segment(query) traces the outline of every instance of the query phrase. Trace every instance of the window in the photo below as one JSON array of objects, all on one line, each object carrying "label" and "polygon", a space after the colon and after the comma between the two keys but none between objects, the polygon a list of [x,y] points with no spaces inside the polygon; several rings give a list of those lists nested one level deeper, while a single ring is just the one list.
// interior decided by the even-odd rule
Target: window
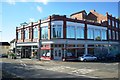
[{"label": "window", "polygon": [[73,26],[67,26],[67,38],[75,38],[75,27]]},{"label": "window", "polygon": [[115,40],[115,31],[113,31],[113,40]]},{"label": "window", "polygon": [[94,39],[94,29],[90,28],[88,28],[87,35],[88,35],[87,38],[90,39]]},{"label": "window", "polygon": [[109,30],[109,39],[111,39],[111,30]]},{"label": "window", "polygon": [[52,37],[50,38],[63,38],[63,36],[62,25],[53,25],[51,31],[51,35]]},{"label": "window", "polygon": [[118,28],[118,22],[116,22],[116,28]]},{"label": "window", "polygon": [[80,38],[84,39],[84,28],[80,28]]},{"label": "window", "polygon": [[110,19],[108,19],[108,25],[111,25]]},{"label": "window", "polygon": [[45,27],[41,27],[41,39],[48,39],[48,26],[43,26]]},{"label": "window", "polygon": [[94,32],[95,36],[95,38],[94,36],[95,40],[101,40],[100,31],[99,29],[95,29],[95,34]]},{"label": "window", "polygon": [[112,21],[112,25],[114,28],[114,21]]},{"label": "window", "polygon": [[33,35],[34,33],[33,38],[35,38],[33,39],[38,38],[38,28],[36,27],[32,30],[34,31]]},{"label": "window", "polygon": [[107,39],[106,30],[102,30],[102,40],[106,40]]},{"label": "window", "polygon": [[29,39],[29,29],[25,29],[25,39]]},{"label": "window", "polygon": [[116,40],[118,40],[118,32],[116,30]]},{"label": "window", "polygon": [[18,39],[21,39],[21,31],[19,31],[18,34]]}]

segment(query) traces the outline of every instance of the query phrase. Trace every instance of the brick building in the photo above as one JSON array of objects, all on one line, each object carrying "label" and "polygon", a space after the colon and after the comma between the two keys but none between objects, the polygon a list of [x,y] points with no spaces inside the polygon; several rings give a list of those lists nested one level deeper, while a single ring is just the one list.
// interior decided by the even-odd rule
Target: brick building
[{"label": "brick building", "polygon": [[[70,59],[76,58],[84,54],[93,54],[99,57],[99,56],[104,55],[109,55],[107,54],[114,56],[117,54],[115,53],[119,53],[120,43],[120,21],[111,15],[108,14],[108,11],[105,16],[96,12],[95,10],[91,10],[89,14],[87,14],[85,10],[79,12],[71,14],[69,19],[66,15],[53,15],[43,20],[39,20],[38,22],[32,22],[28,24],[26,24],[16,28],[16,35],[17,47],[17,51],[21,52],[21,57],[24,58],[28,58],[32,56],[32,52],[40,52],[40,55],[37,56],[41,58],[41,59],[45,59],[49,60],[53,59],[54,60],[62,60],[63,58]],[[71,55],[66,55],[69,53],[71,53]]]}]

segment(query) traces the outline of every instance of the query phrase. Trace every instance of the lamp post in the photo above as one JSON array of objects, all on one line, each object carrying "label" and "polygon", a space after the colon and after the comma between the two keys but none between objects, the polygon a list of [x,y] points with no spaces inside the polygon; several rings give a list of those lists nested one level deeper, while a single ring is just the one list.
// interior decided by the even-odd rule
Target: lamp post
[{"label": "lamp post", "polygon": [[41,40],[38,39],[38,43],[37,41],[38,45],[38,54],[37,52],[38,56],[38,60],[41,60]]},{"label": "lamp post", "polygon": [[64,59],[66,59],[67,51],[67,46],[68,42],[66,38],[65,47],[66,51],[65,49]]}]

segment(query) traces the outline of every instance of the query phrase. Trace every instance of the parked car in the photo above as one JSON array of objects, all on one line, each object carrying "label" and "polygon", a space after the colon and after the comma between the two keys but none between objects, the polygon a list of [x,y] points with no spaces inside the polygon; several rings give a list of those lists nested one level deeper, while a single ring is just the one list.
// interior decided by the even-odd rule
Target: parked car
[{"label": "parked car", "polygon": [[8,58],[8,55],[6,54],[0,54],[0,57],[3,58]]},{"label": "parked car", "polygon": [[78,57],[78,60],[83,61],[96,61],[97,59],[97,57],[90,54],[86,54],[80,57]]},{"label": "parked car", "polygon": [[64,59],[63,57],[63,61],[74,61],[77,60],[77,56],[76,58],[71,52],[68,52],[66,55],[65,60]]}]

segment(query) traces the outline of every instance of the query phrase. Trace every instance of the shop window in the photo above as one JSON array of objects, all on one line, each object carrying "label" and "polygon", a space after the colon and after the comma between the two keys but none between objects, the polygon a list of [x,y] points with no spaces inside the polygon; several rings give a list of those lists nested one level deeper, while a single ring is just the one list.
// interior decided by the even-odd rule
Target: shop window
[{"label": "shop window", "polygon": [[94,47],[94,45],[88,45],[88,47]]},{"label": "shop window", "polygon": [[55,50],[55,56],[57,56],[57,50]]},{"label": "shop window", "polygon": [[61,57],[61,50],[59,50],[59,57]]},{"label": "shop window", "polygon": [[84,47],[84,45],[80,44],[78,44],[77,47]]},{"label": "shop window", "polygon": [[94,48],[88,48],[88,54],[94,55]]},{"label": "shop window", "polygon": [[57,44],[55,44],[55,47],[57,47]]},{"label": "shop window", "polygon": [[49,57],[50,57],[50,52],[46,53],[46,56]]},{"label": "shop window", "polygon": [[83,56],[85,49],[84,48],[81,48],[77,49],[77,56],[80,57],[78,56]]}]

